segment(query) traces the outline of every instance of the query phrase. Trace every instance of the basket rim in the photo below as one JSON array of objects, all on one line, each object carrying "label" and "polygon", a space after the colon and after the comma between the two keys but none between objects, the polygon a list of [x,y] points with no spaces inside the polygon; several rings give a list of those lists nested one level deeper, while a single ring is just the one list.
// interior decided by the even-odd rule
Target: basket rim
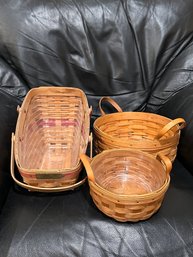
[{"label": "basket rim", "polygon": [[169,120],[167,121],[171,121],[173,120],[167,117],[156,113],[137,111],[125,111],[123,112],[118,112],[106,114],[102,116],[100,116],[94,121],[98,121],[97,120],[106,118],[108,116],[112,116],[116,115],[119,116],[123,116],[123,115],[125,116],[129,114],[147,114],[155,117],[155,116],[163,118]]},{"label": "basket rim", "polygon": [[[28,94],[29,94],[34,91],[47,90],[47,89],[55,91],[56,90],[58,90],[60,94],[61,93],[64,91],[71,91],[71,90],[75,91],[79,92],[78,91],[85,96],[86,96],[83,90],[79,88],[75,87],[59,86],[53,86],[43,85],[43,84],[30,89],[27,93]],[[25,101],[26,97],[25,98],[23,102]]]},{"label": "basket rim", "polygon": [[[99,185],[96,181],[94,182],[88,179],[89,183],[90,184],[97,188],[98,188],[105,194],[103,195],[107,195],[107,194],[112,196],[112,198],[117,198],[126,199],[135,197],[140,199],[141,198],[147,197],[148,198],[152,197],[152,195],[163,193],[161,192],[166,190],[165,189],[169,186],[170,180],[170,175],[166,173],[166,176],[164,184],[158,189],[149,193],[143,194],[117,194],[110,191],[106,189]],[[118,148],[120,149],[111,149],[105,150],[95,156],[91,161],[91,167],[94,162],[96,162],[96,159],[101,156],[111,152],[130,152],[139,153],[144,155],[156,161],[161,165],[162,165],[154,156],[146,152],[141,151],[128,148],[129,149]],[[163,168],[165,171],[164,167]]]}]

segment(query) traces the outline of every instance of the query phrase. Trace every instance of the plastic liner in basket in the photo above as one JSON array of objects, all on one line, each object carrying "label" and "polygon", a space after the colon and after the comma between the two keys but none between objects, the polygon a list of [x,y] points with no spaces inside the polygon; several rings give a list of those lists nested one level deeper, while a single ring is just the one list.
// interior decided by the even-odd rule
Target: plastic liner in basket
[{"label": "plastic liner in basket", "polygon": [[[16,127],[15,136],[12,134],[12,147],[11,170],[11,174],[16,183],[23,187],[33,191],[53,192],[58,191],[62,191],[74,188],[84,183],[85,179],[77,182],[82,166],[79,155],[86,152],[89,139],[90,121],[90,115],[91,109],[89,109],[87,99],[83,91],[77,88],[63,87],[40,87],[30,90],[26,96],[22,105],[18,110],[19,114]],[[23,182],[18,181],[14,173],[14,160],[23,179]]]},{"label": "plastic liner in basket", "polygon": [[[122,112],[122,110],[119,106],[114,100],[109,97],[102,97],[99,102],[99,106],[102,116],[96,119],[93,125],[94,129],[94,144],[96,153],[100,153],[101,151],[109,149],[128,148],[136,149],[141,150],[147,152],[156,156],[158,152],[164,155],[169,157],[172,162],[173,162],[176,156],[178,143],[179,143],[181,129],[185,127],[186,124],[183,118],[177,118],[173,120],[163,116],[156,114],[144,112]],[[117,113],[107,114],[103,111],[102,104],[103,102],[107,102],[114,106],[114,108],[118,111]]]}]

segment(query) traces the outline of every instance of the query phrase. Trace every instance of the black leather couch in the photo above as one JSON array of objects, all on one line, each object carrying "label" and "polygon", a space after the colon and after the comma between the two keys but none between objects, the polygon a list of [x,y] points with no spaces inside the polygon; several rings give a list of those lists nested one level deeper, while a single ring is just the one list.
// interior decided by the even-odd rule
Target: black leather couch
[{"label": "black leather couch", "polygon": [[[100,256],[134,257],[139,256],[174,257],[193,257],[193,178],[191,172],[193,172],[193,0],[103,0],[97,1],[91,0],[57,1],[46,0],[40,1],[0,0],[0,164],[0,201],[1,205],[0,222],[0,257],[19,257],[26,256],[37,257],[86,256],[93,257]],[[121,223],[107,217],[96,208],[91,199],[87,183],[75,191],[54,194],[32,193],[18,187],[11,181],[9,168],[11,132],[15,130],[17,115],[16,108],[22,101],[29,89],[42,85],[67,86],[79,87],[84,90],[93,109],[92,121],[99,115],[98,101],[101,96],[106,95],[113,97],[125,111],[145,111],[157,113],[173,118],[182,116],[187,122],[187,126],[182,132],[178,155],[171,173],[171,184],[161,208],[153,217],[146,221],[135,223]]]}]

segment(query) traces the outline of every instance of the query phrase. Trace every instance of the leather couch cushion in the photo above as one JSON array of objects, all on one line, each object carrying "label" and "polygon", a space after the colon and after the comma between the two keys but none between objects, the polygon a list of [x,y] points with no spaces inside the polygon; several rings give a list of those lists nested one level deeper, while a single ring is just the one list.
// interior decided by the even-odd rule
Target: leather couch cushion
[{"label": "leather couch cushion", "polygon": [[1,56],[9,62],[18,71],[29,86],[50,85],[73,86],[82,88],[87,94],[89,101],[93,106],[93,116],[99,115],[97,104],[101,95],[113,96],[120,103],[124,110],[145,110],[147,102],[152,111],[155,111],[184,86],[188,86],[191,79],[189,73],[192,66],[192,48],[193,16],[191,11],[193,7],[192,0],[181,1],[167,0],[156,1],[158,0],[100,1],[87,0],[81,1],[54,1],[50,0],[42,1],[26,1],[0,0],[1,7],[0,12],[0,50]]},{"label": "leather couch cushion", "polygon": [[182,130],[180,142],[178,149],[178,155],[183,163],[189,170],[193,175],[193,121],[193,82],[190,86],[183,88],[180,92],[176,94],[168,101],[165,104],[159,111],[160,114],[163,115],[167,116],[173,119],[177,117],[181,117],[185,119],[187,124],[186,128]]},{"label": "leather couch cushion", "polygon": [[0,162],[0,210],[3,204],[9,188],[10,182],[10,177],[9,173],[10,169],[10,155],[11,137],[11,133],[15,131],[15,127],[17,115],[17,105],[21,104],[21,102],[27,91],[27,89],[24,85],[23,81],[19,76],[13,69],[13,68],[6,63],[7,62],[0,57],[0,157],[1,155]]}]

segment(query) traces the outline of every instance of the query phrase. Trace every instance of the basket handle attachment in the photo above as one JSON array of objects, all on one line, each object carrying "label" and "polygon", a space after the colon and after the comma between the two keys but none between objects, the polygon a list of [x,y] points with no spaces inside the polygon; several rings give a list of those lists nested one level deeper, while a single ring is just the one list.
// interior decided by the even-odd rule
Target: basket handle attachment
[{"label": "basket handle attachment", "polygon": [[93,155],[93,136],[92,131],[89,136],[90,150],[90,159],[92,159]]},{"label": "basket handle attachment", "polygon": [[177,125],[179,126],[179,130],[183,129],[186,125],[186,123],[184,119],[182,118],[177,118],[171,121],[162,128],[155,137],[154,139],[158,139],[158,140],[171,129],[175,126]]},{"label": "basket handle attachment", "polygon": [[16,182],[15,183],[21,187],[26,189],[30,191],[45,192],[49,193],[56,192],[61,192],[69,190],[72,190],[82,185],[86,181],[87,177],[84,178],[80,181],[74,184],[69,186],[59,187],[47,188],[34,186],[28,185],[24,183],[19,181],[15,176],[14,165],[14,148],[15,138],[14,133],[12,133],[12,137],[11,142],[12,140],[11,149],[11,156],[10,171],[12,179]]},{"label": "basket handle attachment", "polygon": [[169,175],[172,169],[172,163],[168,157],[160,153],[158,153],[156,157],[157,160],[161,162],[161,164],[165,166],[166,172],[168,175]]},{"label": "basket handle attachment", "polygon": [[121,108],[112,98],[108,97],[101,97],[99,101],[99,108],[102,116],[106,114],[102,108],[102,104],[103,102],[107,102],[111,104],[117,111],[118,112],[123,112]]},{"label": "basket handle attachment", "polygon": [[93,182],[95,182],[94,174],[90,164],[91,160],[87,155],[83,154],[82,155],[81,153],[80,158],[84,166],[89,180]]},{"label": "basket handle attachment", "polygon": [[93,110],[92,106],[91,105],[89,108],[89,115],[91,118]]},{"label": "basket handle attachment", "polygon": [[18,104],[17,108],[17,112],[20,113],[21,108]]}]

